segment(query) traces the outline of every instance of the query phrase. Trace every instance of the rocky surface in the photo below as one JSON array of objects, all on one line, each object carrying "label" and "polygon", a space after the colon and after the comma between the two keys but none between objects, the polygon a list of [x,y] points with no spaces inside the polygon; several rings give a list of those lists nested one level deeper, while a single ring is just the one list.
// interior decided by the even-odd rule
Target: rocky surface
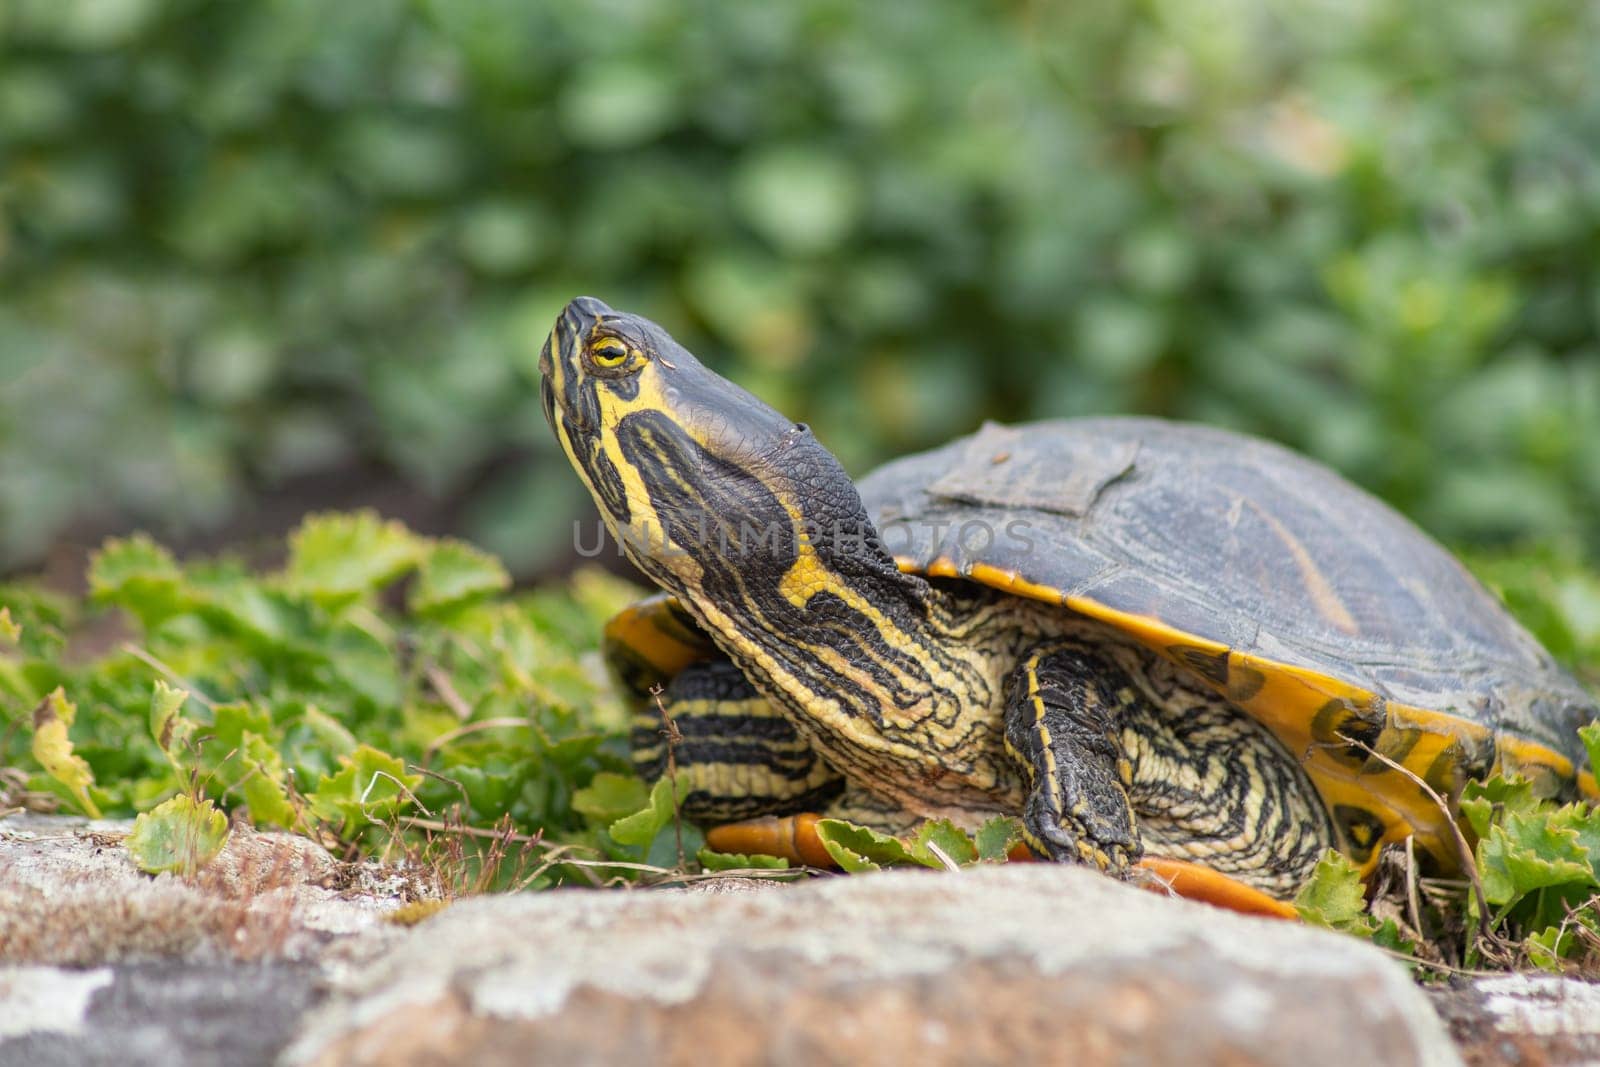
[{"label": "rocky surface", "polygon": [[1600,1064],[1600,986],[1549,975],[1510,974],[1478,979],[1435,991],[1432,1000],[1468,1063],[1474,1067],[1504,1064]]},{"label": "rocky surface", "polygon": [[0,967],[0,1064],[35,1067],[168,1067],[175,1065],[242,1065],[271,1063],[296,1033],[300,1019],[319,995],[316,966],[305,963],[271,961],[217,963],[188,961],[124,962],[96,968]]},{"label": "rocky surface", "polygon": [[337,863],[315,843],[294,835],[235,829],[222,853],[193,881],[144,875],[130,862],[123,844],[130,823],[17,814],[0,821],[0,961],[89,966],[121,960],[307,960],[319,954],[332,938],[372,928],[399,903],[398,886],[363,877],[364,869]]},{"label": "rocky surface", "polygon": [[461,901],[410,929],[384,920],[402,887],[360,878],[309,843],[276,835],[237,834],[218,864],[191,883],[139,874],[119,845],[126,825],[17,817],[0,821],[0,1064],[420,1064],[558,1062],[769,1063],[1035,1061],[1231,1064],[1582,1062],[1600,1056],[1600,990],[1580,983],[1510,975],[1425,994],[1392,959],[1356,940],[1283,922],[1246,918],[1134,890],[1085,871],[1042,865],[984,868],[956,874],[910,871],[776,887],[769,883],[712,882],[697,891],[557,892]]},{"label": "rocky surface", "polygon": [[525,1049],[540,1048],[560,1062],[630,1062],[653,1056],[667,1063],[988,1062],[1306,1063],[1326,1060],[1447,1065],[1455,1054],[1426,1001],[1402,970],[1360,944],[1292,924],[1246,919],[1132,890],[1088,871],[1041,865],[1017,865],[944,876],[908,871],[838,879],[748,896],[569,892],[461,902],[377,959],[333,977],[331,997],[313,1015],[286,1057],[294,1064],[514,1063]]}]

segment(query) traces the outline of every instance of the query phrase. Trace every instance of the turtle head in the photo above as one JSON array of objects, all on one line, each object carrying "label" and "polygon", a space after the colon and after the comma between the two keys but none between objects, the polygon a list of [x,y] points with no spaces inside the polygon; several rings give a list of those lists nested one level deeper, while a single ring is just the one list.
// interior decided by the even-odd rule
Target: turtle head
[{"label": "turtle head", "polygon": [[[649,577],[674,596],[752,681],[789,711],[831,725],[818,739],[826,756],[832,743],[866,736],[890,709],[904,723],[956,721],[965,696],[952,680],[969,676],[963,650],[935,626],[937,598],[924,578],[901,572],[883,547],[849,475],[808,429],[787,419],[754,396],[710,371],[654,323],[581,297],[563,309],[541,355],[543,404],[552,428],[623,551]],[[905,757],[918,767],[923,757],[912,745]]]},{"label": "turtle head", "polygon": [[704,600],[749,611],[760,587],[799,606],[817,592],[853,585],[887,573],[902,578],[881,545],[847,472],[804,426],[789,420],[748,392],[709,370],[654,322],[614,310],[594,298],[580,297],[563,309],[541,355],[543,405],[551,426],[624,552],[657,583],[688,601]]}]

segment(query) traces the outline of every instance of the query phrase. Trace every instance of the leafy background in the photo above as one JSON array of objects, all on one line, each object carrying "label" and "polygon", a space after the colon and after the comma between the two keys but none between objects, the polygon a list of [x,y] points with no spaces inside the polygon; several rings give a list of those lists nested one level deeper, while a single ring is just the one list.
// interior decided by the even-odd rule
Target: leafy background
[{"label": "leafy background", "polygon": [[580,490],[549,440],[533,399],[533,359],[559,303],[583,291],[655,317],[710,362],[815,428],[855,469],[998,418],[1143,410],[1265,432],[1331,462],[1457,546],[1545,543],[1569,559],[1600,547],[1600,10],[1560,0],[1505,4],[1448,0],[1227,0],[1221,3],[1026,4],[555,0],[258,0],[8,0],[0,15],[0,570],[37,566],[51,548],[139,526],[189,545],[289,529],[305,506],[369,502],[486,545],[522,575],[561,564]]},{"label": "leafy background", "polygon": [[[1127,4],[677,0],[252,0],[5,0],[0,3],[0,575],[0,739],[0,813],[20,805],[141,817],[130,846],[149,869],[191,870],[228,835],[213,802],[260,825],[300,828],[342,852],[431,864],[438,892],[683,873],[699,834],[676,825],[672,787],[648,787],[629,772],[626,709],[607,685],[596,645],[599,623],[634,591],[601,571],[511,588],[569,570],[581,488],[550,440],[535,400],[535,356],[561,303],[584,291],[657,319],[710,363],[816,429],[854,471],[997,419],[1130,411],[1194,418],[1268,435],[1320,457],[1397,505],[1463,554],[1561,659],[1600,681],[1600,7],[1553,0],[1234,0]],[[1455,961],[1600,967],[1600,814],[1535,801],[1520,785],[1493,781],[1467,799],[1483,893],[1439,885],[1439,917],[1409,922]],[[1011,831],[996,824],[974,839],[933,823],[907,844],[838,825],[828,850],[845,868],[994,859]],[[1300,904],[1306,917],[1401,947],[1397,921],[1368,913],[1354,870],[1329,859]],[[705,871],[761,863],[700,852]]]}]

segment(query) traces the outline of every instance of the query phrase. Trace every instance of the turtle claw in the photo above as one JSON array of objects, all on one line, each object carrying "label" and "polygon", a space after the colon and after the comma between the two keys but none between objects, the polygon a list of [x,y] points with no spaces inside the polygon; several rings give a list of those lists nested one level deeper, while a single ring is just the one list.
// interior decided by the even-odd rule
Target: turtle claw
[{"label": "turtle claw", "polygon": [[1136,842],[1110,841],[1091,833],[1086,825],[1067,822],[1050,809],[1044,796],[1037,794],[1029,801],[1024,819],[1024,840],[1036,854],[1051,861],[1089,866],[1118,877],[1128,878],[1143,851]]}]

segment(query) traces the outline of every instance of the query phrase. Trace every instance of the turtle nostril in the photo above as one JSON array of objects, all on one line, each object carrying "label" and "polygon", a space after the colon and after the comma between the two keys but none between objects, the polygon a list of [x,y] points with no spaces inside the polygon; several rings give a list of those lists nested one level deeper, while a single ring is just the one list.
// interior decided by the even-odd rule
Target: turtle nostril
[{"label": "turtle nostril", "polygon": [[578,296],[569,302],[568,309],[582,316],[595,317],[611,312],[611,308],[601,300],[588,296]]},{"label": "turtle nostril", "polygon": [[612,309],[600,300],[586,296],[579,296],[570,301],[563,310],[562,317],[572,330],[575,336],[582,337],[605,316],[612,313]]}]

